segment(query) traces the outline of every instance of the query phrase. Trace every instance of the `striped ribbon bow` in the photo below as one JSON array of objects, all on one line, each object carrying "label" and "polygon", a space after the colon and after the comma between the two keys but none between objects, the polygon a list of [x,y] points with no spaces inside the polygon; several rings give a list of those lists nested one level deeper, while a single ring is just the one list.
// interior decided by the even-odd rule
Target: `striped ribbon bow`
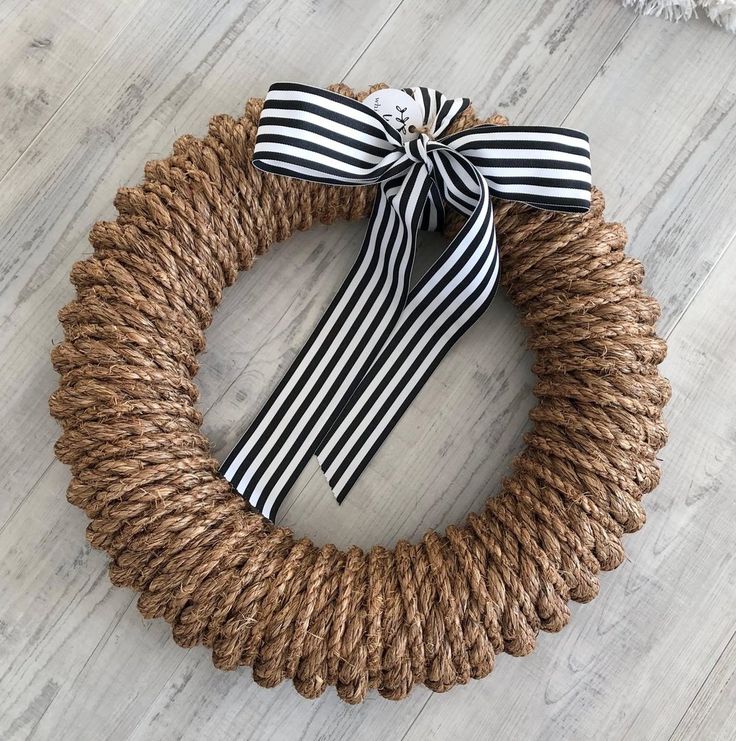
[{"label": "striped ribbon bow", "polygon": [[[481,125],[447,136],[446,131],[471,102],[467,99],[451,99],[425,87],[390,92],[409,96],[419,119],[414,127],[408,124],[408,104],[384,115],[363,103],[328,90],[295,83],[277,83],[270,87],[260,119],[252,163],[264,172],[332,185],[378,185],[378,192],[359,256],[312,335],[255,419],[221,466],[221,474],[266,517],[274,519],[280,504],[309,459],[314,453],[338,501],[344,498],[369,461],[448,350],[488,307],[499,283],[499,264],[491,196],[557,211],[584,212],[590,207],[591,170],[587,135],[563,128]],[[441,228],[445,203],[468,215],[464,226],[422,278],[409,288],[418,230]]]}]

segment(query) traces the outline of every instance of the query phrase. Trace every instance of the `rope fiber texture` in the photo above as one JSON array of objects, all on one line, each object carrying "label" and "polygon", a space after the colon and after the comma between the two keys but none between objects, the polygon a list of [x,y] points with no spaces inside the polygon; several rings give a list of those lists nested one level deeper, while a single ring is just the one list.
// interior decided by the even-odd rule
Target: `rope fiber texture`
[{"label": "rope fiber texture", "polygon": [[[270,688],[289,678],[301,695],[314,699],[334,684],[341,700],[358,704],[373,687],[386,698],[401,699],[418,683],[440,692],[489,674],[500,651],[519,656],[532,652],[538,631],[559,631],[569,619],[568,600],[586,602],[598,594],[598,572],[613,569],[623,561],[622,534],[638,530],[646,520],[641,500],[659,481],[656,453],[667,437],[660,415],[671,390],[657,370],[667,348],[653,328],[660,312],[657,302],[642,291],[643,266],[625,254],[625,228],[603,220],[604,199],[597,190],[588,215],[563,215],[506,202],[495,203],[505,291],[519,311],[536,355],[533,427],[500,493],[444,535],[430,530],[419,543],[399,542],[394,549],[319,546],[261,518],[220,476],[197,410],[196,358],[223,290],[272,245],[313,224],[368,217],[375,189],[330,187],[259,173],[250,163],[262,100],[249,99],[243,117],[214,116],[205,137],[181,136],[168,160],[147,162],[143,184],[116,193],[117,220],[97,223],[90,233],[93,255],[75,264],[70,275],[78,296],[59,312],[66,339],[51,352],[61,382],[49,403],[63,430],[55,454],[73,470],[67,498],[89,516],[88,541],[109,555],[112,583],[139,591],[138,607],[145,618],[166,618],[180,646],[208,645],[216,666],[227,671],[247,664],[256,683]],[[452,130],[480,123],[469,109]],[[384,84],[358,95],[342,84],[331,88],[360,99]],[[449,220],[448,237],[460,227],[459,217]],[[499,115],[485,122],[506,123]]]}]

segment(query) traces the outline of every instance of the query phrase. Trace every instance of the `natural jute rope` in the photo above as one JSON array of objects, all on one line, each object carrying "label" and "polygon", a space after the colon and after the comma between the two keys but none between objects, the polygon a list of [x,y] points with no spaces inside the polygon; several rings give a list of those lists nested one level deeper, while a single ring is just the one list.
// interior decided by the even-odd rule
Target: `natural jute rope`
[{"label": "natural jute rope", "polygon": [[[262,100],[250,99],[243,118],[213,117],[206,138],[181,137],[169,159],[147,163],[143,185],[117,192],[118,219],[96,224],[91,233],[94,255],[74,265],[71,276],[78,297],[59,312],[66,338],[51,354],[62,381],[49,403],[64,430],[55,452],[74,472],[67,498],[89,515],[88,541],[110,554],[112,582],[140,591],[139,607],[144,617],[165,617],[178,644],[211,646],[215,664],[225,670],[248,664],[257,683],[271,687],[290,677],[300,694],[316,698],[331,684],[347,703],[361,702],[372,687],[389,699],[401,699],[419,682],[438,692],[490,673],[497,652],[524,655],[532,650],[538,630],[559,631],[569,619],[567,600],[588,601],[598,592],[597,572],[615,568],[623,559],[621,536],[644,524],[641,499],[658,481],[657,451],[667,438],[660,416],[670,388],[656,370],[667,349],[654,330],[659,305],[641,290],[642,266],[624,253],[624,227],[603,221],[603,197],[596,191],[591,212],[583,216],[561,215],[500,201],[496,205],[504,288],[519,310],[536,356],[536,405],[525,446],[499,496],[489,498],[484,510],[443,534],[428,532],[420,543],[340,551],[332,545],[318,546],[262,519],[218,474],[196,407],[196,357],[224,288],[273,244],[314,223],[367,217],[374,192],[370,189],[325,187],[259,173],[249,164]],[[479,123],[469,111],[455,129]]]}]

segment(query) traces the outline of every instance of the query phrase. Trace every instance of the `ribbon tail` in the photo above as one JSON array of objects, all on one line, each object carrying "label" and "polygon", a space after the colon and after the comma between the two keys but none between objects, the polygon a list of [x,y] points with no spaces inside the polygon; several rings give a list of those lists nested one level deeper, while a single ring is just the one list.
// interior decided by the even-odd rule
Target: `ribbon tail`
[{"label": "ribbon tail", "polygon": [[316,456],[338,502],[342,502],[372,457],[450,348],[484,312],[491,302],[499,282],[499,261],[489,189],[482,177],[476,173],[476,206],[463,228],[410,294],[407,305],[387,343],[360,383],[350,400],[341,411],[339,419],[318,446]]},{"label": "ribbon tail", "polygon": [[429,177],[424,168],[416,167],[405,175],[381,183],[361,251],[351,271],[305,345],[271,396],[221,466],[220,472],[252,505],[270,519],[274,519],[283,500],[316,448],[318,441],[331,426],[337,414],[377,355],[396,324],[407,299],[418,228],[430,187]]}]

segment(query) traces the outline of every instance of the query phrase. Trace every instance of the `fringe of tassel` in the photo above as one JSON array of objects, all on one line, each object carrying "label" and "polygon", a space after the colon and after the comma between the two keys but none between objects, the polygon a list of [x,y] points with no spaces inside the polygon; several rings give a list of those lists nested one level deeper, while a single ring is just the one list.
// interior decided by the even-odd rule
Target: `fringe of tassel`
[{"label": "fringe of tassel", "polygon": [[697,7],[702,8],[709,19],[726,30],[736,34],[736,0],[694,0],[622,0],[625,6],[634,8],[637,12],[646,15],[662,16],[668,20],[676,22],[682,20],[688,20],[692,17],[697,17]]}]

